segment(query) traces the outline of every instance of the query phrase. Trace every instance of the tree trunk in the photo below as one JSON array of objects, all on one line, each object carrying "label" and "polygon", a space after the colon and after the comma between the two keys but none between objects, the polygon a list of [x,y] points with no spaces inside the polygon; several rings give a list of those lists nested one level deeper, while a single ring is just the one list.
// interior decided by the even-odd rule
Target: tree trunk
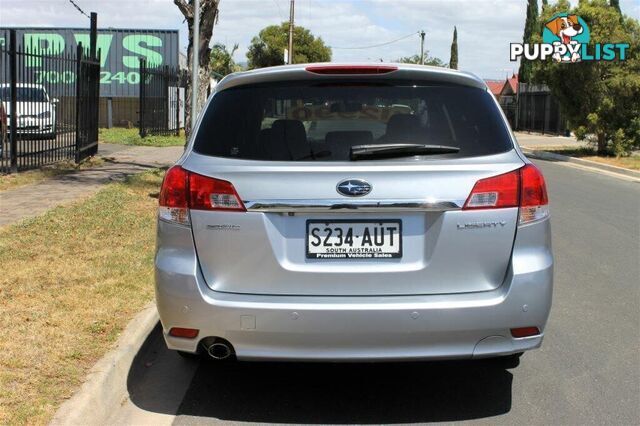
[{"label": "tree trunk", "polygon": [[597,154],[599,155],[603,155],[607,154],[607,139],[605,134],[603,133],[597,133]]},{"label": "tree trunk", "polygon": [[[213,27],[217,21],[218,13],[219,0],[200,0],[200,11],[199,44],[197,51],[199,55],[199,66],[197,87],[195,91],[195,95],[197,100],[197,112],[201,111],[207,99],[211,73],[210,54],[211,49],[209,47],[213,32]],[[185,105],[185,135],[188,140],[191,130],[191,117],[192,113],[191,109],[193,92],[192,87],[191,76],[194,47],[193,44],[193,23],[194,17],[193,0],[173,0],[184,16],[188,26],[189,38],[187,57],[189,76],[187,81]]]}]

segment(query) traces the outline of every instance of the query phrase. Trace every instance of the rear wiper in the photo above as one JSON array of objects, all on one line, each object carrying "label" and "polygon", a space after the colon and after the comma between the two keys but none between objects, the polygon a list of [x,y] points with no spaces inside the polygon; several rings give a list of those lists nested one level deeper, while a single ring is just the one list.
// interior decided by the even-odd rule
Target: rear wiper
[{"label": "rear wiper", "polygon": [[441,145],[415,144],[405,144],[397,143],[395,144],[380,144],[356,145],[351,147],[350,160],[355,161],[362,159],[381,158],[388,158],[419,155],[432,155],[454,153],[459,152],[460,147]]}]

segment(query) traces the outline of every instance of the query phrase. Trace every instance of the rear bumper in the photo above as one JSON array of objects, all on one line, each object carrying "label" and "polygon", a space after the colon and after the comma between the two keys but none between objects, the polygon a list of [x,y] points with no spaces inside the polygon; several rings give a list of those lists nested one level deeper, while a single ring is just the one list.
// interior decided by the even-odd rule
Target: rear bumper
[{"label": "rear bumper", "polygon": [[[197,350],[200,339],[210,336],[223,337],[233,345],[238,359],[249,360],[267,359],[278,360],[332,360],[336,361],[446,359],[500,356],[540,347],[543,335],[525,338],[512,338],[509,329],[517,327],[536,326],[543,332],[551,307],[553,268],[550,244],[542,245],[536,239],[548,237],[548,221],[531,229],[523,228],[518,231],[511,267],[503,285],[494,291],[451,295],[340,297],[286,296],[266,296],[215,292],[207,286],[199,270],[190,229],[160,222],[158,250],[156,257],[156,300],[167,344],[170,349],[192,352]],[[197,339],[175,338],[167,334],[171,327],[186,327],[200,330]],[[171,247],[164,248],[163,238],[171,239]],[[542,233],[540,226],[547,227]]]}]

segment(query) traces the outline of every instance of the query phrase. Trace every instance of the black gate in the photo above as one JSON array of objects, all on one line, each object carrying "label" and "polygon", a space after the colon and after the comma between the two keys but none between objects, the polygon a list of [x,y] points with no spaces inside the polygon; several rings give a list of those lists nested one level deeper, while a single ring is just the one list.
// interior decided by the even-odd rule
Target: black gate
[{"label": "black gate", "polygon": [[139,131],[141,138],[150,135],[178,135],[183,124],[184,98],[184,89],[186,81],[186,74],[177,69],[166,66],[162,67],[152,67],[142,58],[140,62],[139,121]]},{"label": "black gate", "polygon": [[[93,57],[80,43],[76,52],[51,55],[30,52],[29,46],[18,48],[15,30],[10,30],[8,43],[0,46],[0,173],[7,173],[30,169],[68,159],[78,161],[97,152],[98,136],[99,52]],[[50,49],[57,52],[63,49]]]},{"label": "black gate", "polygon": [[75,161],[78,162],[97,153],[98,147],[99,91],[99,78],[100,74],[99,53],[97,58],[85,57],[81,45],[79,45],[77,50],[78,64],[77,94],[76,98],[78,115],[76,113],[76,136]]},{"label": "black gate", "polygon": [[537,86],[529,87],[525,84],[521,84],[518,96],[517,121],[517,130],[556,134],[561,135],[568,133],[567,123],[560,110],[558,102],[555,98],[545,86]]}]

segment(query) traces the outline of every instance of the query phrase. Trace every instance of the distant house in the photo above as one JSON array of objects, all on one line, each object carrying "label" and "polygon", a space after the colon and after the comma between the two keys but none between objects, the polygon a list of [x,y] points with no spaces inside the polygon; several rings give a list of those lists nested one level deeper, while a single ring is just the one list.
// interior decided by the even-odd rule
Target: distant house
[{"label": "distant house", "polygon": [[487,85],[490,91],[494,96],[499,101],[502,90],[505,83],[505,81],[503,80],[484,80]]},{"label": "distant house", "polygon": [[510,77],[509,77],[504,80],[485,80],[488,87],[491,92],[496,98],[504,112],[512,127],[515,127],[515,121],[517,102],[517,97],[519,84],[518,74],[514,74]]},{"label": "distant house", "polygon": [[519,81],[518,74],[513,74],[512,77],[506,79],[500,92],[498,100],[501,105],[509,105],[514,104],[517,100],[518,89],[519,85]]},{"label": "distant house", "polygon": [[516,101],[518,89],[518,81],[519,83],[518,74],[514,73],[512,76],[503,80],[485,80],[485,81],[491,92],[496,98],[501,105],[509,105]]}]

